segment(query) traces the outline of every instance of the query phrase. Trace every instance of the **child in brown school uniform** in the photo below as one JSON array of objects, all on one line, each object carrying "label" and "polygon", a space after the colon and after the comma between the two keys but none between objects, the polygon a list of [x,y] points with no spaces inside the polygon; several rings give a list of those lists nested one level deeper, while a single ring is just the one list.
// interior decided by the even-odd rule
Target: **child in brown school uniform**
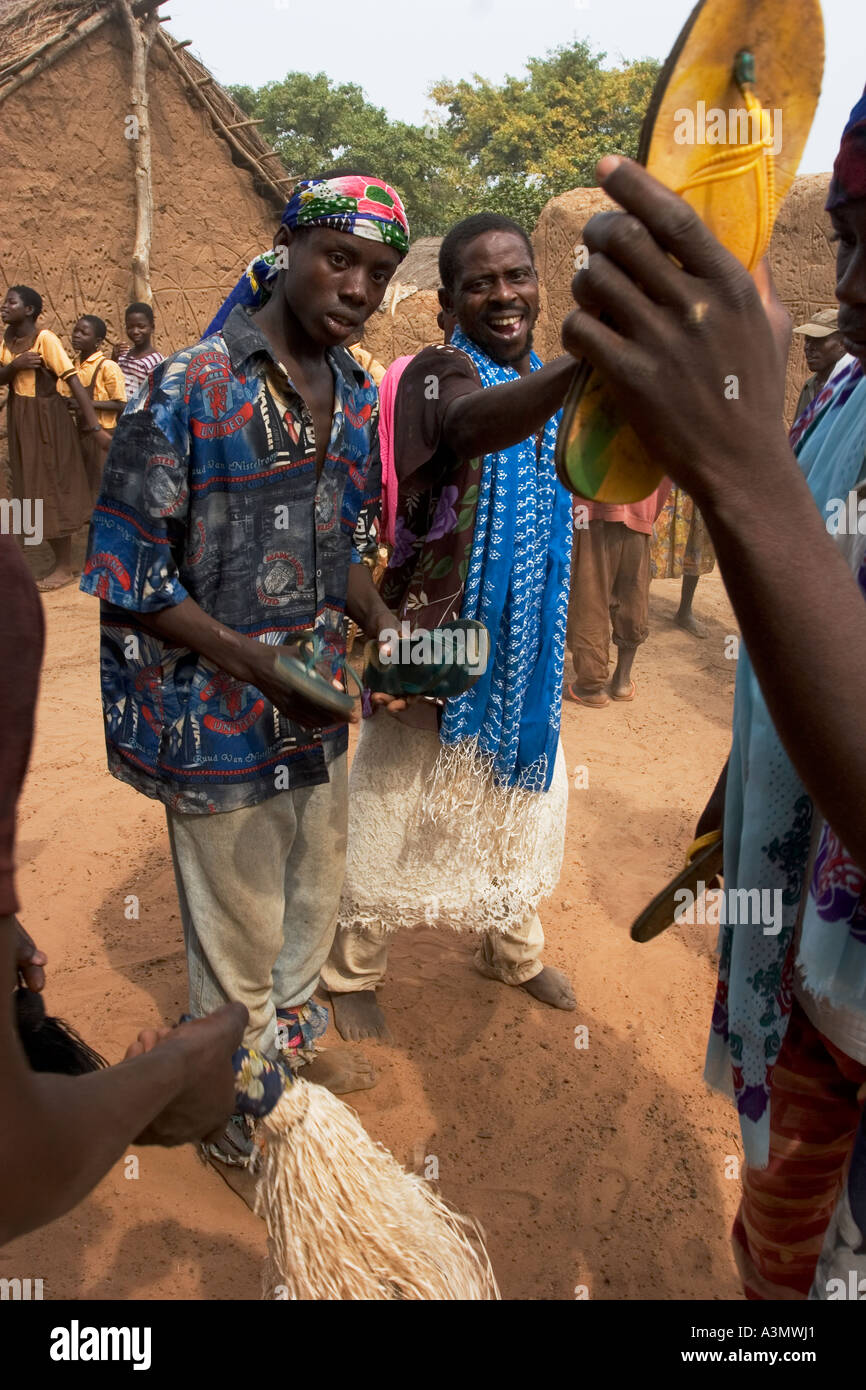
[{"label": "child in brown school uniform", "polygon": [[[110,434],[114,431],[119,415],[125,407],[127,395],[123,374],[118,364],[107,356],[104,346],[107,330],[105,322],[96,315],[84,314],[76,321],[70,336],[75,355],[74,362],[79,380],[93,402],[100,425]],[[92,500],[94,504],[99,494],[106,451],[95,440],[93,435],[84,430],[79,437]],[[69,387],[61,381],[59,389],[63,395],[69,394]],[[80,428],[84,424],[75,406],[74,412]]]},{"label": "child in brown school uniform", "polygon": [[65,381],[82,414],[83,428],[106,448],[110,440],[96,417],[93,404],[77,377],[76,370],[56,334],[36,326],[42,311],[42,297],[32,288],[19,285],[8,288],[0,310],[6,328],[0,348],[0,386],[9,385],[8,438],[13,500],[41,511],[41,532],[54,553],[55,565],[49,576],[38,583],[43,593],[72,582],[71,536],[88,521],[92,506],[77,430],[57,386]]}]

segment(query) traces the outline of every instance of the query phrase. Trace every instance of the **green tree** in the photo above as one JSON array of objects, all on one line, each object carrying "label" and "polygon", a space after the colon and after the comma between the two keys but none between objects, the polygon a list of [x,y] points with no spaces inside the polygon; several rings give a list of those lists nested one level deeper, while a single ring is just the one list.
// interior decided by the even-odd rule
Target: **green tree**
[{"label": "green tree", "polygon": [[246,113],[263,121],[261,132],[279,153],[289,173],[300,177],[336,165],[359,164],[391,182],[403,196],[414,236],[442,234],[458,218],[480,210],[503,211],[531,231],[547,200],[571,187],[594,184],[594,165],[604,152],[636,153],[640,126],[660,64],[648,58],[610,69],[601,67],[605,57],[581,41],[528,61],[525,78],[508,77],[499,86],[479,78],[434,84],[429,94],[440,110],[427,128],[390,120],[385,110],[370,103],[359,85],[334,83],[324,74],[291,73],[258,89],[237,86],[229,90]]},{"label": "green tree", "polygon": [[389,119],[385,110],[368,102],[362,89],[355,84],[333,84],[326,74],[289,73],[282,81],[269,83],[259,89],[232,87],[231,94],[246,113],[263,121],[260,131],[280,155],[288,172],[301,178],[330,167],[355,164],[374,172],[397,188],[405,203],[413,235],[437,235],[448,223],[458,181],[456,169],[461,162],[449,137],[421,127]]},{"label": "green tree", "polygon": [[472,201],[494,210],[508,211],[531,228],[549,198],[570,188],[595,184],[594,164],[605,153],[636,155],[640,128],[660,66],[656,60],[645,59],[604,70],[605,53],[593,53],[585,41],[555,49],[544,58],[529,58],[526,78],[508,77],[500,86],[476,77],[471,81],[439,82],[430,90],[432,98],[449,113],[442,132],[451,137],[455,151],[467,161],[469,173],[463,186]]}]

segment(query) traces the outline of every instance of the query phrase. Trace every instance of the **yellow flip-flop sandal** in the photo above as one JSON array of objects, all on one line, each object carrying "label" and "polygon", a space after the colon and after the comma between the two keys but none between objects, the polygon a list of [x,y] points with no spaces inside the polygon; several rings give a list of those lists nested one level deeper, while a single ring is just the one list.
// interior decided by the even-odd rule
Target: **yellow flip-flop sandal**
[{"label": "yellow flip-flop sandal", "polygon": [[[791,186],[808,137],[820,92],[825,51],[820,0],[701,0],[690,15],[656,83],[642,130],[637,159],[661,182],[678,192],[696,211],[714,235],[752,271],[766,253],[778,211]],[[653,493],[664,475],[623,418],[604,377],[585,362],[579,366],[566,400],[556,448],[558,478],[571,491],[590,500],[617,503],[638,502]]]}]

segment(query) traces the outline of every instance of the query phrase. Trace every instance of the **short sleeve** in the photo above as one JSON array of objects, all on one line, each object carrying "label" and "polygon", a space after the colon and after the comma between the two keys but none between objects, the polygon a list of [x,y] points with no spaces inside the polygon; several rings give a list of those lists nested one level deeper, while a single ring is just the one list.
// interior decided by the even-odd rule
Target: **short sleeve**
[{"label": "short sleeve", "polygon": [[47,330],[43,330],[39,335],[37,341],[34,345],[34,350],[39,352],[44,362],[57,377],[62,379],[76,374],[76,369],[59,340],[54,334]]},{"label": "short sleeve", "polygon": [[100,367],[101,383],[105,393],[104,399],[126,402],[127,396],[124,377],[119,365],[107,358]]},{"label": "short sleeve", "polygon": [[176,372],[170,385],[163,380],[158,414],[146,407],[121,414],[104,466],[102,488],[91,519],[88,547],[80,588],[121,609],[150,613],[178,604],[189,596],[178,574],[184,551],[189,505],[189,447],[188,408],[183,397],[183,371]]},{"label": "short sleeve", "polygon": [[436,454],[442,442],[442,426],[448,407],[457,399],[482,388],[476,369],[470,358],[457,348],[442,346],[425,349],[407,366],[400,380],[396,393],[394,427],[394,459],[398,478],[401,482],[418,471]]}]

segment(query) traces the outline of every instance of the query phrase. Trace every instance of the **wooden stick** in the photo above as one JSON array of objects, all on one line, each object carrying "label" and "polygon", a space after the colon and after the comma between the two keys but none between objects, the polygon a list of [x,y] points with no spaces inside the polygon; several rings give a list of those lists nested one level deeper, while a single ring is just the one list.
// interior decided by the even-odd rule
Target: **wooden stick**
[{"label": "wooden stick", "polygon": [[107,9],[97,13],[84,22],[74,21],[53,38],[40,45],[22,58],[0,70],[0,84],[20,70],[33,64],[32,70],[22,74],[16,80],[5,87],[0,86],[0,102],[21,86],[40,74],[91,34],[97,31],[110,17],[111,11]]},{"label": "wooden stick", "polygon": [[226,130],[233,130],[251,126],[257,126],[265,123],[264,119],[251,119],[226,125]]},{"label": "wooden stick", "polygon": [[190,73],[166,34],[160,28],[157,32],[157,38],[163,47],[166,54],[176,67],[184,84],[191,89],[213,120],[215,125],[229,145],[237,152],[259,180],[269,188],[277,201],[284,202],[279,182],[274,179],[263,166],[257,154],[244,146],[227,126],[226,122],[204,91],[197,89]]},{"label": "wooden stick", "polygon": [[140,28],[130,0],[115,0],[116,7],[127,29],[131,48],[130,101],[138,122],[138,137],[134,142],[136,205],[136,226],[132,260],[133,298],[150,303],[152,299],[150,276],[150,256],[153,220],[152,162],[147,67],[152,42],[159,29],[159,16],[154,10],[148,13]]}]

